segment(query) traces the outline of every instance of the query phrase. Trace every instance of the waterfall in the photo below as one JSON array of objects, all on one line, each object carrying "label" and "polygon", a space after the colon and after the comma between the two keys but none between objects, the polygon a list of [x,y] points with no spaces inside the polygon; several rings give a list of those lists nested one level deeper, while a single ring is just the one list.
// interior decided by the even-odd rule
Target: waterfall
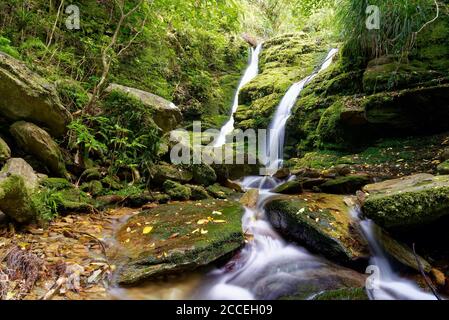
[{"label": "waterfall", "polygon": [[232,133],[234,129],[234,115],[238,108],[239,102],[239,96],[241,89],[258,75],[259,71],[259,56],[261,52],[262,48],[262,44],[259,44],[255,49],[251,47],[251,53],[248,67],[245,72],[241,80],[235,93],[230,119],[228,121],[221,129],[220,133],[216,140],[215,139],[214,147],[219,147],[223,146],[226,142],[226,136]]},{"label": "waterfall", "polygon": [[338,53],[338,49],[334,49],[330,50],[326,58],[319,69],[315,70],[310,76],[292,85],[283,98],[278,106],[268,129],[268,137],[266,147],[266,149],[261,151],[264,156],[263,162],[271,174],[273,174],[282,166],[286,124],[291,115],[292,110],[301,92],[307,84],[311,82],[320,72],[325,70],[331,65],[333,57]]}]

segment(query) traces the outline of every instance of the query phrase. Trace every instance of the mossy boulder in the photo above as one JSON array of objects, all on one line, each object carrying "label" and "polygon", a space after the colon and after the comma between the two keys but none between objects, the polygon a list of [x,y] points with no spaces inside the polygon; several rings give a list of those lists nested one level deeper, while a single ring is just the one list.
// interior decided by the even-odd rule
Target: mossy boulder
[{"label": "mossy boulder", "polygon": [[449,173],[449,160],[447,160],[438,165],[437,170],[438,174],[443,175],[448,175]]},{"label": "mossy boulder", "polygon": [[37,216],[36,210],[33,206],[31,199],[32,194],[37,188],[39,184],[37,175],[34,172],[30,165],[20,158],[13,158],[8,161],[0,172],[0,210],[8,216],[20,223],[24,223],[36,220]]},{"label": "mossy boulder", "polygon": [[19,147],[29,154],[34,156],[48,168],[50,172],[58,176],[65,177],[67,172],[61,151],[58,145],[45,130],[31,123],[23,121],[15,122],[10,128],[10,131]]},{"label": "mossy boulder", "polygon": [[0,113],[7,118],[14,121],[21,120],[31,121],[39,124],[48,129],[51,134],[55,136],[61,136],[66,132],[67,126],[72,120],[72,116],[62,105],[58,97],[54,86],[30,70],[21,62],[4,53],[0,52],[0,95],[2,98],[0,104]]},{"label": "mossy boulder", "polygon": [[273,199],[267,203],[266,208],[267,217],[274,227],[287,237],[307,247],[311,250],[319,253],[329,258],[345,264],[351,264],[360,261],[365,261],[368,257],[368,253],[366,242],[361,235],[358,229],[353,223],[350,214],[350,209],[346,206],[343,196],[327,194],[310,194],[306,193],[298,196],[283,196]]},{"label": "mossy boulder", "polygon": [[106,93],[110,93],[114,91],[117,91],[128,95],[139,100],[140,101],[153,112],[154,116],[153,119],[157,126],[163,130],[164,132],[168,132],[176,128],[181,124],[182,120],[182,115],[180,109],[171,102],[151,93],[134,88],[124,86],[117,84],[111,84],[105,91]]},{"label": "mossy boulder", "polygon": [[194,183],[199,185],[208,186],[214,184],[217,180],[217,176],[214,170],[210,165],[206,164],[194,164],[196,165],[192,165],[191,170],[193,174],[193,181]]},{"label": "mossy boulder", "polygon": [[206,188],[206,189],[214,198],[221,199],[226,199],[230,197],[231,195],[235,193],[233,190],[226,187],[222,186],[218,184],[214,184]]},{"label": "mossy boulder", "polygon": [[11,151],[7,143],[0,137],[0,163],[2,163],[11,158]]},{"label": "mossy boulder", "polygon": [[[240,204],[232,201],[210,200],[162,205],[148,211],[143,212],[129,219],[119,230],[116,236],[117,240],[123,247],[123,252],[118,259],[123,265],[118,271],[118,283],[128,285],[135,284],[143,280],[190,271],[227,258],[244,244],[244,238],[242,229],[241,220],[244,210]],[[214,210],[222,213],[219,217],[213,215]]]},{"label": "mossy boulder", "polygon": [[358,175],[339,176],[329,180],[319,186],[322,191],[327,193],[342,194],[352,194],[359,190],[364,186],[371,182],[371,178],[367,175],[360,174]]},{"label": "mossy boulder", "polygon": [[193,200],[203,200],[211,198],[207,191],[203,186],[191,185],[186,185],[191,191],[191,195],[190,199]]},{"label": "mossy boulder", "polygon": [[189,200],[192,195],[192,191],[189,187],[173,181],[169,180],[168,180],[164,182],[163,187],[165,192],[174,200]]},{"label": "mossy boulder", "polygon": [[373,220],[379,225],[388,229],[412,229],[424,224],[435,222],[440,218],[449,214],[449,176],[435,176],[428,174],[419,174],[398,179],[390,180],[365,186],[363,190],[368,194],[362,208],[364,215]]},{"label": "mossy boulder", "polygon": [[153,166],[151,170],[152,180],[155,184],[161,185],[167,180],[171,180],[176,182],[185,183],[190,182],[193,178],[193,173],[185,167],[181,166],[177,166],[166,163],[160,163],[160,164]]},{"label": "mossy boulder", "polygon": [[298,180],[291,180],[280,185],[273,190],[274,193],[285,194],[298,194],[302,193],[303,190],[301,182]]}]

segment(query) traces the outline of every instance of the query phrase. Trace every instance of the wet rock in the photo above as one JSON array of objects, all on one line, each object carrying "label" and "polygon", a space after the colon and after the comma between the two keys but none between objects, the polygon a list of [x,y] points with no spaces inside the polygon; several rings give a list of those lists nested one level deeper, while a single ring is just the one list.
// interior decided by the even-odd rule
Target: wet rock
[{"label": "wet rock", "polygon": [[319,187],[323,184],[329,180],[322,178],[309,178],[303,177],[305,178],[299,178],[299,180],[304,190],[314,190]]},{"label": "wet rock", "polygon": [[278,179],[284,179],[290,176],[290,169],[286,168],[282,168],[280,169],[272,176]]},{"label": "wet rock", "polygon": [[[422,271],[416,260],[416,257],[413,252],[409,247],[393,238],[385,231],[378,227],[377,227],[375,231],[376,238],[379,243],[385,252],[398,262],[408,267],[413,269],[418,272]],[[424,259],[418,255],[417,256],[423,269],[427,273],[431,271],[431,265]]]},{"label": "wet rock", "polygon": [[23,63],[5,54],[0,52],[0,95],[2,98],[0,102],[0,113],[12,121],[25,120],[38,123],[47,128],[50,133],[55,136],[60,136],[66,132],[67,125],[72,121],[72,116],[62,105],[53,86],[44,79],[40,77],[27,68]]},{"label": "wet rock", "polygon": [[449,148],[445,148],[441,151],[440,156],[440,158],[443,162],[447,160],[449,160]]},{"label": "wet rock", "polygon": [[168,180],[164,182],[163,187],[165,192],[174,200],[189,200],[192,195],[192,191],[189,187],[170,180]]},{"label": "wet rock", "polygon": [[23,121],[15,122],[10,128],[10,131],[18,145],[26,152],[34,156],[46,166],[54,174],[58,176],[65,177],[67,172],[61,151],[58,145],[46,131],[31,123]]},{"label": "wet rock", "polygon": [[17,158],[13,158],[8,161],[0,172],[0,210],[16,221],[22,223],[28,222],[36,219],[37,212],[32,203],[32,195],[39,185],[38,178],[29,164],[26,163],[23,159]]},{"label": "wet rock", "polygon": [[292,175],[294,175],[298,177],[315,178],[319,178],[321,177],[321,173],[317,170],[308,168],[303,168],[296,170],[292,171]]},{"label": "wet rock", "polygon": [[366,198],[362,208],[364,215],[372,219],[379,225],[388,229],[396,229],[409,230],[435,221],[449,213],[449,176],[435,176],[428,174],[419,174],[382,182],[365,186],[363,190],[369,194]]},{"label": "wet rock", "polygon": [[361,189],[362,187],[371,182],[369,175],[351,175],[343,177],[337,177],[334,179],[329,180],[320,186],[320,189],[324,192],[338,194],[352,194]]},{"label": "wet rock", "polygon": [[351,169],[349,165],[345,164],[341,164],[334,167],[335,170],[339,176],[346,176],[350,174],[351,173]]},{"label": "wet rock", "polygon": [[0,163],[2,163],[11,158],[11,151],[7,143],[0,137]]},{"label": "wet rock", "polygon": [[250,208],[256,208],[259,196],[259,189],[250,189],[241,197],[240,202],[243,206]]},{"label": "wet rock", "polygon": [[303,192],[303,190],[301,182],[297,180],[291,180],[280,185],[273,190],[274,193],[285,194],[299,194]]},{"label": "wet rock", "polygon": [[226,179],[226,180],[222,182],[223,186],[227,188],[231,189],[237,192],[242,193],[244,192],[240,184],[232,181],[228,179]]},{"label": "wet rock", "polygon": [[441,288],[445,287],[446,283],[446,278],[444,274],[445,273],[443,273],[437,269],[433,268],[430,273],[431,278],[434,283],[435,283],[437,287]]},{"label": "wet rock", "polygon": [[121,92],[129,95],[141,101],[145,106],[154,111],[154,115],[153,119],[156,124],[160,128],[165,132],[168,132],[176,128],[181,124],[182,120],[182,115],[180,109],[171,102],[166,100],[163,98],[145,91],[137,89],[116,84],[112,84],[104,92],[109,93],[115,91]]},{"label": "wet rock", "polygon": [[443,175],[448,175],[449,173],[449,160],[446,160],[437,166],[437,170],[438,174]]},{"label": "wet rock", "polygon": [[[131,218],[119,230],[116,237],[124,250],[118,264],[124,263],[123,267],[118,270],[118,283],[123,284],[135,284],[142,280],[175,274],[179,274],[196,269],[227,258],[244,244],[244,240],[241,223],[242,215],[244,211],[240,204],[232,201],[210,200],[198,201],[200,202],[180,203],[162,205]],[[212,215],[213,210],[223,213],[218,218]]]},{"label": "wet rock", "polygon": [[350,215],[349,209],[345,204],[343,196],[327,194],[303,194],[296,196],[283,196],[274,199],[267,203],[266,208],[267,217],[274,227],[287,237],[329,258],[345,264],[352,264],[359,261],[364,261],[369,257],[366,242],[359,232],[358,227],[354,225]]}]

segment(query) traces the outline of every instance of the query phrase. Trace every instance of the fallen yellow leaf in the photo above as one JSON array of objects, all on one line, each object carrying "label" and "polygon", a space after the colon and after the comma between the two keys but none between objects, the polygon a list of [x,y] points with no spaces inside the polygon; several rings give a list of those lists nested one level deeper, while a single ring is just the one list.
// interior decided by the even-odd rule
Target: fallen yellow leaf
[{"label": "fallen yellow leaf", "polygon": [[201,234],[203,234],[203,235],[208,233],[208,231],[203,229],[201,229]]},{"label": "fallen yellow leaf", "polygon": [[143,234],[145,235],[150,233],[153,229],[153,228],[152,226],[148,226],[143,229]]},{"label": "fallen yellow leaf", "polygon": [[197,224],[200,225],[206,224],[210,221],[207,219],[201,219],[197,221]]},{"label": "fallen yellow leaf", "polygon": [[225,223],[228,221],[224,220],[215,220],[212,222],[217,223]]}]

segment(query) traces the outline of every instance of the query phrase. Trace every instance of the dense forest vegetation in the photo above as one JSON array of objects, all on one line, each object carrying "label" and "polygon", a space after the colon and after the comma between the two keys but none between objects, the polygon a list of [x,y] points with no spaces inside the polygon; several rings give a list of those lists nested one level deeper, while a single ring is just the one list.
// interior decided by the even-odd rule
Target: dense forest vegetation
[{"label": "dense forest vegetation", "polygon": [[[263,212],[271,226],[286,239],[328,259],[323,265],[330,280],[301,286],[291,292],[248,289],[253,298],[295,299],[316,298],[366,298],[363,272],[373,254],[360,230],[367,217],[379,225],[377,236],[385,252],[405,268],[410,279],[424,273],[422,289],[446,295],[449,291],[449,254],[444,247],[448,239],[435,224],[448,219],[449,125],[449,2],[445,0],[101,0],[0,0],[0,123],[0,258],[0,299],[51,298],[58,293],[70,299],[106,298],[108,285],[130,285],[180,271],[199,269],[221,262],[255,238],[241,224],[261,218],[258,214],[241,221],[251,210]],[[229,120],[236,91],[256,46],[262,44],[257,75],[238,91],[238,107],[233,117],[236,129],[267,129],[291,86],[307,79],[285,120],[285,146],[280,157],[284,166],[257,186],[249,185],[241,178],[258,175],[260,164],[170,164],[171,131],[184,128],[191,134],[193,121],[201,121],[202,129],[219,129]],[[284,198],[267,200],[266,207],[259,207],[266,185]],[[96,259],[82,266],[89,252],[96,250],[105,257],[99,270]],[[45,291],[42,283],[47,276],[66,281]],[[357,224],[348,217],[357,207],[363,208]],[[55,234],[64,237],[57,249],[53,249]],[[110,222],[133,216],[118,227]],[[324,68],[332,48],[339,49]],[[2,275],[14,284],[3,285]],[[72,284],[74,273],[82,284]],[[202,137],[201,144],[209,143],[208,137]],[[414,243],[422,245],[416,254]],[[82,291],[83,286],[98,292]]]}]

